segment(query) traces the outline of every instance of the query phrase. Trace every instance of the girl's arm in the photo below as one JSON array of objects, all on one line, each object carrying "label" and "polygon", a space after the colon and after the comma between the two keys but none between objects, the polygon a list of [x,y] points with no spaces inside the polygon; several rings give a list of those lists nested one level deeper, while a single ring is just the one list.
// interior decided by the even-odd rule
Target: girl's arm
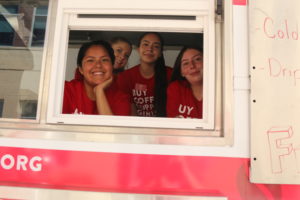
[{"label": "girl's arm", "polygon": [[113,80],[113,77],[111,77],[111,78],[107,80],[101,84],[97,85],[94,89],[94,90],[96,97],[96,102],[98,113],[101,115],[113,115],[113,113],[111,109],[106,96],[105,91],[106,88],[109,87]]}]

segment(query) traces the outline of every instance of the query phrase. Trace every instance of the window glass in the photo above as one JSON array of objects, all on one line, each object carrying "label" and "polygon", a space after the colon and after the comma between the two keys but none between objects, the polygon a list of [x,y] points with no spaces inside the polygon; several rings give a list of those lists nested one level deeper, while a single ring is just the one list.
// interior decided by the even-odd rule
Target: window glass
[{"label": "window glass", "polygon": [[16,17],[17,17],[18,9],[18,5],[0,5],[0,9],[1,13],[0,18],[0,46],[5,45],[9,46],[13,45],[13,41],[15,33],[13,28],[9,22],[12,19]]},{"label": "window glass", "polygon": [[0,98],[6,103],[1,105],[1,117],[6,118],[18,118],[35,119],[37,112],[37,101],[39,93],[39,87],[43,48],[44,41],[48,7],[48,1],[35,1],[0,1],[0,58]]},{"label": "window glass", "polygon": [[37,110],[37,101],[35,100],[22,100],[20,101],[21,113],[21,118],[24,119],[35,119],[36,114]]},{"label": "window glass", "polygon": [[45,32],[47,16],[48,8],[47,6],[41,6],[37,8],[36,9],[36,13],[34,21],[33,29],[32,46],[41,46],[44,44]]}]

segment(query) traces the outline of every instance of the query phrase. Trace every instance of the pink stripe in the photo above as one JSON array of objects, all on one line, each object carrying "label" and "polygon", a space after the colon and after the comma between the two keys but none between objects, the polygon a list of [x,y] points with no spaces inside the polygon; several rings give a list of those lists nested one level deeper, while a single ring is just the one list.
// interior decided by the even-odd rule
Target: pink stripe
[{"label": "pink stripe", "polygon": [[[81,190],[134,193],[163,194],[176,194],[202,196],[225,196],[234,200],[247,199],[297,199],[300,195],[300,186],[251,184],[249,181],[249,159],[241,158],[205,157],[189,156],[153,155],[113,153],[91,152],[56,150],[35,149],[23,148],[0,147],[0,181],[2,185],[15,185],[29,187],[36,187]],[[33,171],[38,169],[41,165],[41,171]]]},{"label": "pink stripe", "polygon": [[233,5],[247,5],[247,0],[233,0]]}]

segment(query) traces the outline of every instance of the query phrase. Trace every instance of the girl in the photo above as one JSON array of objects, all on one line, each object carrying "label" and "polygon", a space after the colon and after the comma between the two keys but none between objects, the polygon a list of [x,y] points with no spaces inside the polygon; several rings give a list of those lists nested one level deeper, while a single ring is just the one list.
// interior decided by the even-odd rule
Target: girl
[{"label": "girl", "polygon": [[118,91],[112,74],[114,59],[115,61],[114,52],[109,43],[102,41],[93,41],[82,45],[77,56],[77,65],[78,65],[75,76],[75,79],[69,82],[65,82],[63,106],[63,109],[62,113],[67,114],[93,114],[110,115],[114,114],[119,115],[130,115],[130,103],[127,95]]},{"label": "girl", "polygon": [[114,51],[115,59],[114,68],[113,70],[114,74],[117,74],[123,71],[125,71],[124,70],[132,51],[132,45],[130,41],[123,37],[115,37],[110,40],[110,43]]},{"label": "girl", "polygon": [[153,117],[156,116],[162,117],[166,116],[166,91],[168,79],[170,77],[172,70],[171,68],[165,66],[165,63],[163,53],[163,47],[164,43],[162,37],[157,33],[153,32],[144,33],[140,38],[138,45],[138,51],[140,58],[140,64],[132,68],[121,73],[118,79],[118,85],[123,91],[131,96],[132,107],[132,111],[133,115]]},{"label": "girl", "polygon": [[174,69],[171,79],[171,82],[167,90],[167,113],[168,117],[194,118],[202,118],[202,111],[203,89],[203,54],[202,50],[194,47],[184,47],[180,52],[175,62]]}]

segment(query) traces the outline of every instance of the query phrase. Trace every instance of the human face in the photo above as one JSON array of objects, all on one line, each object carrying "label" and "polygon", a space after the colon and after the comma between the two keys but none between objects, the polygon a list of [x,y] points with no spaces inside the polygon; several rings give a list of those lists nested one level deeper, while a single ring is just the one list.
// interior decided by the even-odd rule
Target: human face
[{"label": "human face", "polygon": [[161,55],[161,42],[158,36],[154,34],[146,34],[141,40],[138,50],[140,56],[141,62],[148,63],[155,63]]},{"label": "human face", "polygon": [[85,84],[87,84],[92,87],[94,87],[99,84],[100,84],[109,79],[112,75],[112,68],[113,68],[111,59],[108,53],[104,47],[94,45],[89,48],[86,52],[84,58],[83,56],[82,65],[79,69],[80,73],[83,75]]},{"label": "human face", "polygon": [[127,43],[122,41],[119,41],[113,44],[112,45],[113,50],[114,48],[115,61],[114,65],[114,69],[120,69],[125,67],[127,63],[132,50],[131,46]]},{"label": "human face", "polygon": [[189,83],[191,84],[195,84],[202,83],[203,77],[203,53],[195,49],[187,49],[184,53],[181,60],[181,75],[186,78]]}]

